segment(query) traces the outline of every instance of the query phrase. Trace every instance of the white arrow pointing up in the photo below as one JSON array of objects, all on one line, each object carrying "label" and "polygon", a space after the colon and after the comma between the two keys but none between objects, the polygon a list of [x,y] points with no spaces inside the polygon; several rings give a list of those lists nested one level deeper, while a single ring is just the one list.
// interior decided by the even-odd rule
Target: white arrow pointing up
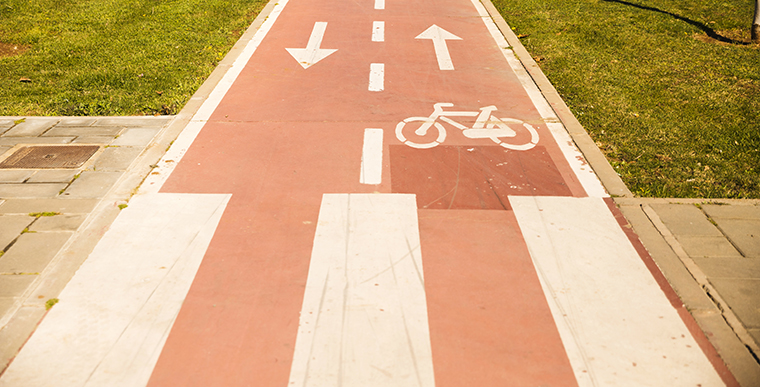
[{"label": "white arrow pointing up", "polygon": [[328,22],[316,22],[308,42],[306,48],[285,48],[301,65],[305,69],[315,64],[338,50],[336,49],[321,49],[320,47]]},{"label": "white arrow pointing up", "polygon": [[440,70],[455,70],[447,47],[446,40],[462,40],[461,38],[435,25],[433,25],[415,38],[417,39],[430,39],[433,41],[434,47]]}]

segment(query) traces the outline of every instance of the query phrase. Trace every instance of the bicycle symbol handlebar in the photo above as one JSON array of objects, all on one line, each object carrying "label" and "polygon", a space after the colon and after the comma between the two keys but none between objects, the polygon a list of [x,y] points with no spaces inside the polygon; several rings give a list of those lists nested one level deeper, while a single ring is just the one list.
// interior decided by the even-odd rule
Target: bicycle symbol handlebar
[{"label": "bicycle symbol handlebar", "polygon": [[[408,146],[419,149],[428,149],[440,145],[445,139],[447,134],[445,129],[439,120],[447,123],[461,130],[465,137],[475,139],[490,139],[504,148],[515,150],[528,150],[532,148],[538,143],[539,137],[535,128],[531,125],[520,120],[508,118],[497,118],[491,114],[498,109],[494,105],[483,107],[476,111],[443,111],[444,107],[453,107],[453,103],[436,103],[432,114],[428,117],[409,117],[398,123],[395,132],[398,139]],[[470,128],[448,117],[472,117],[477,116],[474,124]],[[512,142],[518,135],[518,130],[521,134],[526,131],[530,136],[529,140],[516,143]],[[438,134],[434,140],[427,140],[423,139],[428,133],[434,127]],[[416,130],[412,130],[407,124],[415,122],[422,122]]]}]

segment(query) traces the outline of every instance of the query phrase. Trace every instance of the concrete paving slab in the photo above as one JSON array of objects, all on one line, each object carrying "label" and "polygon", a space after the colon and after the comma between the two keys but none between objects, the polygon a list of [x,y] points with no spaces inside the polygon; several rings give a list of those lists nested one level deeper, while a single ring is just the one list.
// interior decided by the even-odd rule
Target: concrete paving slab
[{"label": "concrete paving slab", "polygon": [[41,273],[72,234],[71,232],[40,232],[38,233],[23,233],[16,242],[0,259],[0,273]]},{"label": "concrete paving slab", "polygon": [[698,257],[692,259],[709,278],[729,278],[760,279],[760,259],[755,258],[733,257],[716,257],[708,258]]},{"label": "concrete paving slab", "polygon": [[734,219],[755,219],[760,220],[760,206],[752,205],[713,205],[705,204],[701,206],[705,213],[715,220],[719,218]]},{"label": "concrete paving slab", "polygon": [[7,246],[20,235],[22,231],[30,225],[34,221],[33,217],[23,214],[25,215],[0,215],[0,250],[4,251]]},{"label": "concrete paving slab", "polygon": [[66,136],[68,137],[0,137],[0,146],[14,146],[20,144],[67,144],[72,142],[76,137]]},{"label": "concrete paving slab", "polygon": [[27,180],[27,183],[69,183],[73,179],[76,174],[80,172],[79,170],[39,170]]},{"label": "concrete paving slab", "polygon": [[103,151],[94,162],[93,167],[95,171],[123,171],[127,169],[142,151],[142,148],[134,147],[127,147],[115,146],[104,149]]},{"label": "concrete paving slab", "polygon": [[748,331],[755,341],[756,343],[760,344],[760,329],[749,329]]},{"label": "concrete paving slab", "polygon": [[15,125],[15,123],[13,119],[0,119],[0,133],[6,131],[11,128]]},{"label": "concrete paving slab", "polygon": [[760,258],[760,219],[738,219],[714,218],[719,228],[730,240],[739,251],[746,257],[756,257]]},{"label": "concrete paving slab", "polygon": [[33,225],[29,229],[36,232],[65,231],[76,231],[86,218],[86,215],[82,214],[69,214],[63,215],[41,217],[35,221]]},{"label": "concrete paving slab", "polygon": [[70,127],[74,126],[78,127],[89,126],[95,123],[99,119],[90,117],[65,117],[55,126],[60,127]]},{"label": "concrete paving slab", "polygon": [[156,117],[152,116],[147,116],[143,117],[109,117],[100,119],[93,125],[98,126],[114,126],[137,127],[161,127],[169,123],[174,117],[172,116],[160,116]]},{"label": "concrete paving slab", "polygon": [[96,136],[116,136],[120,134],[124,127],[116,126],[101,126],[79,127],[64,127],[56,126],[48,131],[42,136],[47,137],[56,137],[79,136],[85,136],[89,137]]},{"label": "concrete paving slab", "polygon": [[40,307],[21,307],[14,317],[0,332],[0,367],[6,367],[9,362],[17,355],[19,349],[32,333],[46,312],[44,308]]},{"label": "concrete paving slab", "polygon": [[102,198],[121,176],[124,172],[111,172],[83,171],[79,178],[73,181],[61,196],[68,198]]},{"label": "concrete paving slab", "polygon": [[5,145],[7,146],[0,146],[0,157],[4,156],[5,152],[6,152],[13,147],[9,145]]},{"label": "concrete paving slab", "polygon": [[34,174],[35,170],[0,170],[0,183],[21,183],[25,181]]},{"label": "concrete paving slab", "polygon": [[28,184],[17,184],[0,184],[0,196],[7,199],[22,198],[53,198],[57,196],[62,189],[66,188],[66,184],[54,183]]},{"label": "concrete paving slab", "polygon": [[712,236],[721,237],[722,235],[718,229],[710,222],[699,208],[691,204],[651,204],[651,206],[659,216],[663,222],[674,235],[679,236]]},{"label": "concrete paving slab", "polygon": [[15,303],[16,298],[14,297],[0,297],[0,316],[2,316],[10,310]]},{"label": "concrete paving slab", "polygon": [[0,277],[0,297],[11,297],[21,295],[34,281],[37,277],[37,275],[26,274],[14,275],[1,274]]},{"label": "concrete paving slab", "polygon": [[746,328],[751,329],[760,329],[760,279],[733,279],[712,279],[710,280],[720,294],[728,303],[733,311]]},{"label": "concrete paving slab", "polygon": [[153,129],[133,128],[124,131],[117,139],[112,142],[112,145],[127,146],[136,146],[143,147],[149,144],[159,130],[158,128]]},{"label": "concrete paving slab", "polygon": [[81,137],[77,137],[72,143],[84,144],[88,144],[109,145],[114,140],[115,136],[83,136]]},{"label": "concrete paving slab", "polygon": [[96,199],[70,199],[66,198],[44,199],[13,199],[7,200],[0,205],[0,214],[27,214],[33,212],[50,212],[73,213],[88,213],[93,210],[99,201]]},{"label": "concrete paving slab", "polygon": [[33,137],[40,136],[55,125],[60,120],[57,118],[45,118],[27,117],[25,121],[16,125],[1,136],[6,137]]},{"label": "concrete paving slab", "polygon": [[698,257],[741,257],[741,255],[725,237],[721,236],[709,236],[677,235],[676,233],[675,237],[689,256],[693,258]]}]

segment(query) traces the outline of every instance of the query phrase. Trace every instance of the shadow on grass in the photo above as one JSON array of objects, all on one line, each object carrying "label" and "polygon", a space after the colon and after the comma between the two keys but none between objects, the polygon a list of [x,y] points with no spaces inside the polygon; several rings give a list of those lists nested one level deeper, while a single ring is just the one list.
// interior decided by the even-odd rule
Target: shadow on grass
[{"label": "shadow on grass", "polygon": [[683,21],[701,30],[711,38],[721,42],[739,45],[748,45],[749,43],[735,40],[725,37],[717,33],[716,31],[704,24],[679,15],[653,7],[633,3],[622,0],[604,0],[602,1],[617,3],[645,10],[661,13],[672,17],[678,20]]}]

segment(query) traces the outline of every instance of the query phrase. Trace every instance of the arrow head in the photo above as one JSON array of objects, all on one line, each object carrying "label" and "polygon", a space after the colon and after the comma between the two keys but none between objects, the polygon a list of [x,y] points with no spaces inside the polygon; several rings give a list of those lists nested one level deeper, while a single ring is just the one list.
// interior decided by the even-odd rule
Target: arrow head
[{"label": "arrow head", "polygon": [[285,48],[298,62],[301,66],[305,69],[315,64],[321,60],[325,58],[331,54],[337,51],[337,49],[318,49],[320,48],[313,49],[307,48],[303,49],[297,48]]},{"label": "arrow head", "polygon": [[416,37],[415,39],[431,39],[435,41],[448,40],[463,40],[457,36],[434,24]]}]

